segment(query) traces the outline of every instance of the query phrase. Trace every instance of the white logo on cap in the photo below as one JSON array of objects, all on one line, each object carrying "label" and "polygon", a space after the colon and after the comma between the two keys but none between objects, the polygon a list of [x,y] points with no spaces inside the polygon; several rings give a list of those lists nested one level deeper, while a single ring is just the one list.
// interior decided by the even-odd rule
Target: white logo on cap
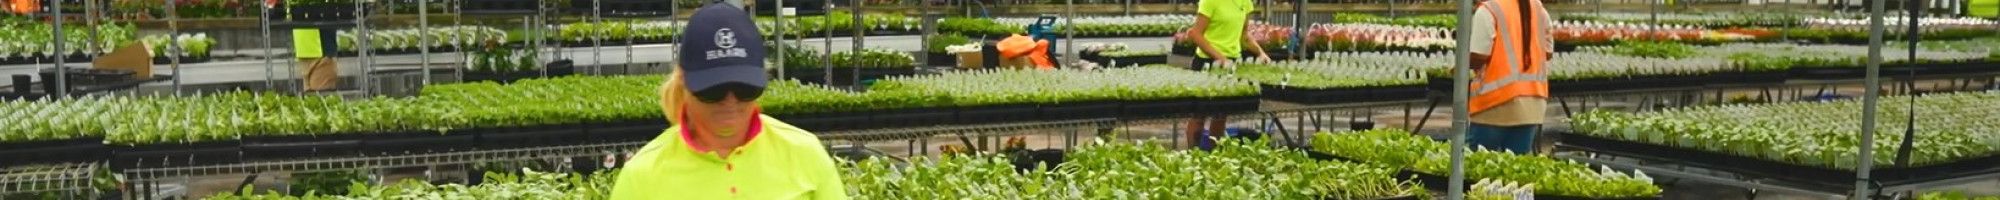
[{"label": "white logo on cap", "polygon": [[718,30],[717,29],[715,39],[716,45],[720,48],[733,48],[736,44],[736,40],[734,37],[733,31],[729,28],[722,28]]},{"label": "white logo on cap", "polygon": [[705,52],[707,60],[713,60],[721,58],[727,58],[734,57],[741,58],[748,57],[747,49],[735,48],[737,41],[731,28],[722,28],[716,31],[715,45],[719,48],[715,50],[710,50]]}]

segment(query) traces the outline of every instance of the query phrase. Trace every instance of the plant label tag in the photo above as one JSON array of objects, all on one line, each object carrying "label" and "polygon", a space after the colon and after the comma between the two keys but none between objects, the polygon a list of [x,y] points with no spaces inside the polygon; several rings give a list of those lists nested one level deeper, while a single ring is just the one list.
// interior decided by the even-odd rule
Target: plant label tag
[{"label": "plant label tag", "polygon": [[794,7],[786,7],[780,10],[781,15],[784,16],[795,16],[797,12],[796,8]]}]

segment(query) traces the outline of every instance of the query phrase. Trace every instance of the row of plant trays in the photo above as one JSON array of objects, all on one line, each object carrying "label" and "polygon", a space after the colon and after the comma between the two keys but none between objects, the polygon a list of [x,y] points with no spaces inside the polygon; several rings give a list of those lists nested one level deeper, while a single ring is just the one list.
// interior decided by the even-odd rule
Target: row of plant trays
[{"label": "row of plant trays", "polygon": [[[1789,73],[1777,71],[1767,72],[1736,72],[1682,75],[1663,75],[1589,78],[1581,79],[1559,79],[1550,81],[1550,93],[1555,94],[1599,92],[1623,90],[1697,86],[1702,84],[1721,85],[1750,84],[1778,84],[1787,79]],[[1450,91],[1453,86],[1453,77],[1431,77],[1427,82],[1427,88],[1431,91]],[[1688,83],[1699,83],[1692,85]]]},{"label": "row of plant trays", "polygon": [[320,22],[351,21],[357,18],[357,9],[358,5],[350,4],[319,4],[315,5],[281,5],[277,8],[289,8],[287,9],[275,9],[267,15],[269,19],[281,21],[302,22]]},{"label": "row of plant trays", "polygon": [[332,158],[374,155],[399,155],[417,153],[435,153],[490,149],[515,149],[520,148],[603,143],[649,141],[663,132],[667,127],[664,119],[639,120],[601,123],[498,128],[480,128],[453,130],[440,133],[425,131],[279,136],[247,136],[237,141],[219,141],[182,144],[164,144],[133,146],[102,145],[98,140],[84,145],[81,140],[69,141],[70,145],[36,148],[0,150],[0,155],[39,155],[28,159],[8,159],[7,165],[59,162],[92,162],[110,158],[113,167],[125,169],[144,167],[169,167],[225,164],[260,161],[292,160],[304,158]]},{"label": "row of plant trays", "polygon": [[[1933,75],[1970,74],[2000,72],[2000,61],[1977,60],[1969,61],[1949,61],[1941,63],[1911,64],[1884,64],[1881,69],[1881,75],[1890,78],[1907,75],[1914,71],[1917,75],[1927,76]],[[1865,78],[1867,71],[1864,66],[1805,66],[1801,67],[1793,67],[1789,72],[1791,77],[1800,79],[1813,80],[1831,80]]]},{"label": "row of plant trays", "polygon": [[1276,85],[1260,85],[1262,98],[1279,101],[1306,104],[1347,103],[1377,102],[1424,99],[1428,93],[1423,85],[1399,85],[1333,88],[1314,88],[1292,87]]},{"label": "row of plant trays", "polygon": [[[782,77],[788,79],[796,79],[802,82],[827,85],[854,85],[853,79],[856,75],[856,70],[852,67],[835,67],[833,70],[833,79],[830,83],[826,78],[826,68],[802,69],[788,69],[784,73]],[[859,76],[860,80],[873,80],[880,79],[892,76],[906,76],[916,74],[914,67],[888,68],[862,67],[859,71]]]},{"label": "row of plant trays", "polygon": [[[1424,186],[1427,190],[1436,191],[1444,191],[1449,189],[1450,184],[1448,175],[1442,175],[1420,172],[1405,168],[1398,171],[1395,177],[1407,177],[1416,182]],[[1533,199],[1550,200],[1654,200],[1661,199],[1661,197],[1629,198],[1597,198],[1536,194]],[[1362,163],[1367,162],[1331,154],[1315,151],[1305,147],[1300,147],[1295,148],[1306,153],[1308,157],[1318,160],[1327,161],[1336,161]],[[1474,184],[1472,180],[1467,180],[1461,187],[1469,188]]]},{"label": "row of plant trays", "polygon": [[1167,64],[1167,55],[1147,56],[1114,57],[1102,56],[1097,52],[1079,52],[1079,59],[1096,63],[1103,66],[1111,67],[1134,66],[1140,66],[1156,64]]},{"label": "row of plant trays", "polygon": [[672,43],[671,38],[633,38],[629,39],[621,38],[609,38],[595,41],[587,39],[585,40],[578,40],[562,41],[561,45],[565,47],[610,47],[635,45],[658,44],[663,44]]},{"label": "row of plant trays", "polygon": [[[18,56],[0,57],[0,65],[29,64],[40,64],[53,63],[56,58],[47,56],[34,56],[30,57]],[[92,62],[92,57],[81,54],[74,54],[63,57],[63,61],[70,63],[77,63]],[[209,62],[212,58],[208,56],[186,56],[180,58],[180,63],[184,64]],[[155,57],[150,61],[154,64],[170,64],[172,60],[167,57]]]},{"label": "row of plant trays", "polygon": [[809,130],[821,131],[830,130],[848,130],[882,128],[932,126],[950,124],[981,124],[1036,121],[1051,121],[1083,119],[1118,118],[1151,118],[1195,114],[1221,113],[1226,114],[1257,111],[1261,102],[1255,97],[1237,97],[1209,99],[1178,99],[1143,101],[1112,101],[1071,103],[1047,105],[1024,104],[942,108],[918,108],[876,111],[775,115],[789,124]]},{"label": "row of plant trays", "polygon": [[543,70],[527,70],[502,72],[494,71],[472,70],[465,71],[463,77],[461,77],[461,82],[479,82],[484,81],[495,82],[503,84],[510,84],[520,80],[547,77],[569,76],[575,74],[575,68],[570,60],[559,60],[545,65],[546,71],[546,77]]},{"label": "row of plant trays", "polygon": [[[1855,171],[1812,166],[1807,166],[1722,153],[1639,142],[1632,142],[1567,132],[1554,132],[1564,146],[1586,149],[1593,152],[1647,157],[1653,159],[1673,160],[1685,165],[1781,180],[1809,184],[1836,190],[1847,190],[1855,182],[1854,178]],[[1899,167],[1879,165],[1871,171],[1871,178],[1885,185],[1893,185],[1955,178],[1986,173],[1997,173],[1993,170],[2000,167],[2000,155],[1968,159],[1950,163],[1915,167]]]}]

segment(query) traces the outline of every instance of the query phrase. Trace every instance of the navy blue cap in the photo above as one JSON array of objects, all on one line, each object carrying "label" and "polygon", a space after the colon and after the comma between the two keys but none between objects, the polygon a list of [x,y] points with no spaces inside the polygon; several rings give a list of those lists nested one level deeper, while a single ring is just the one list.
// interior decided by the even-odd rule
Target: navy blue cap
[{"label": "navy blue cap", "polygon": [[761,88],[766,86],[768,79],[764,71],[767,49],[751,16],[742,9],[721,4],[711,4],[695,11],[680,37],[679,65],[684,72],[683,79],[691,91],[699,91],[711,87],[728,83],[740,83]]}]

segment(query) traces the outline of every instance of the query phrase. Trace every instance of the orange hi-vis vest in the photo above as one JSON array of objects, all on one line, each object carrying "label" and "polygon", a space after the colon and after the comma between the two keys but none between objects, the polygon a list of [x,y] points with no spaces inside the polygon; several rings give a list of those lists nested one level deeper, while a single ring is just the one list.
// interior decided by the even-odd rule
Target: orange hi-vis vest
[{"label": "orange hi-vis vest", "polygon": [[1468,101],[1470,114],[1477,114],[1520,97],[1548,97],[1548,84],[1545,72],[1545,64],[1548,58],[1546,53],[1550,47],[1538,42],[1541,35],[1550,34],[1547,30],[1540,30],[1543,22],[1531,18],[1545,16],[1540,9],[1531,9],[1541,7],[1541,2],[1536,0],[1488,0],[1479,7],[1492,15],[1494,27],[1490,58],[1483,69],[1478,70],[1470,86],[1472,96]]}]

